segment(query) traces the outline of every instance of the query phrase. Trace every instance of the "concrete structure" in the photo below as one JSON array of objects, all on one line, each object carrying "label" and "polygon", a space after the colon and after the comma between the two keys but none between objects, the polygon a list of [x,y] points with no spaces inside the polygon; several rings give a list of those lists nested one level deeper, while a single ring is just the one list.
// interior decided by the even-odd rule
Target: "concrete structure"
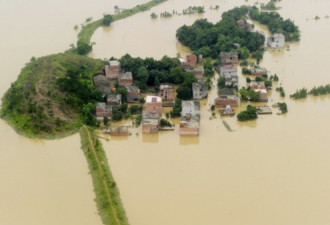
[{"label": "concrete structure", "polygon": [[230,105],[226,105],[225,107],[221,112],[222,115],[227,116],[231,116],[235,115],[235,113],[231,107]]},{"label": "concrete structure", "polygon": [[260,114],[272,114],[272,111],[270,107],[268,106],[261,106],[257,107],[257,113]]},{"label": "concrete structure", "polygon": [[240,105],[240,101],[239,97],[234,94],[234,89],[224,88],[219,91],[219,95],[218,98],[215,99],[215,103],[214,103],[217,108],[224,108],[229,105],[231,107],[237,107]]},{"label": "concrete structure", "polygon": [[108,87],[109,85],[109,80],[106,76],[99,74],[101,75],[97,75],[93,77],[94,86],[97,87],[104,87],[102,86]]},{"label": "concrete structure", "polygon": [[200,99],[207,98],[208,96],[208,87],[204,84],[199,82],[197,83],[193,83],[192,86],[193,95],[193,99]]},{"label": "concrete structure", "polygon": [[251,75],[255,75],[258,76],[262,75],[266,75],[268,71],[264,68],[257,67],[253,67],[249,70],[251,71]]},{"label": "concrete structure", "polygon": [[174,88],[172,84],[160,84],[159,93],[158,91],[158,96],[161,97],[163,102],[173,102],[174,100]]},{"label": "concrete structure", "polygon": [[180,121],[180,135],[183,136],[198,136],[200,131],[200,120],[198,116],[197,116],[189,118],[183,117],[182,117]]},{"label": "concrete structure", "polygon": [[104,120],[104,117],[108,117],[106,118],[111,119],[112,113],[112,107],[102,102],[103,103],[97,103],[96,108],[96,120],[101,122],[102,121]]},{"label": "concrete structure", "polygon": [[122,98],[121,94],[109,94],[107,97],[107,104],[113,107],[119,107],[122,103]]},{"label": "concrete structure", "polygon": [[181,117],[185,117],[190,116],[188,117],[200,116],[200,102],[196,101],[182,101],[182,106]]},{"label": "concrete structure", "polygon": [[140,93],[140,89],[138,87],[134,86],[126,86],[127,94],[126,98],[127,102],[135,102],[140,100],[141,98]]},{"label": "concrete structure", "polygon": [[225,65],[220,67],[220,76],[225,78],[225,84],[226,86],[237,87],[238,85],[238,79],[237,70],[234,65],[230,64],[232,65]]},{"label": "concrete structure", "polygon": [[283,48],[285,45],[285,36],[281,33],[274,33],[272,37],[267,38],[267,45],[272,48]]},{"label": "concrete structure", "polygon": [[133,79],[132,72],[125,72],[127,73],[119,74],[118,79],[118,81],[119,85],[124,86],[132,86],[133,84]]},{"label": "concrete structure", "polygon": [[238,63],[238,54],[235,52],[220,52],[221,63],[224,64],[234,64]]},{"label": "concrete structure", "polygon": [[159,114],[156,112],[148,112],[144,111],[142,114],[142,133],[145,134],[153,134],[158,132],[159,126]]},{"label": "concrete structure", "polygon": [[109,65],[106,65],[105,69],[106,77],[108,77],[110,79],[117,79],[119,75],[121,69],[120,64],[120,62],[116,60],[111,60],[113,61],[109,61]]},{"label": "concrete structure", "polygon": [[158,115],[162,115],[162,99],[160,97],[156,96],[147,96],[145,105],[146,107],[145,111],[147,112],[154,113],[158,113]]},{"label": "concrete structure", "polygon": [[197,101],[182,101],[182,107],[180,125],[180,135],[183,136],[194,136],[199,135],[200,127],[200,103]]}]

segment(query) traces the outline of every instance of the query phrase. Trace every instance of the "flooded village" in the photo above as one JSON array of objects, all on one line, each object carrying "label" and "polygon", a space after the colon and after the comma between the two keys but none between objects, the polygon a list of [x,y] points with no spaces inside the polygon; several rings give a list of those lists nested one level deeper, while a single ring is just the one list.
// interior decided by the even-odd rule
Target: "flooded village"
[{"label": "flooded village", "polygon": [[[206,18],[213,23],[218,23],[222,13],[244,4],[255,5],[249,1],[193,1],[169,0],[153,9],[123,20],[114,22],[110,27],[97,29],[91,40],[96,43],[90,55],[108,62],[103,71],[94,75],[93,84],[104,93],[104,101],[97,104],[96,118],[101,124],[108,120],[109,127],[103,126],[99,133],[103,145],[130,224],[138,225],[231,224],[328,224],[330,220],[328,211],[330,204],[329,159],[328,116],[330,108],[330,100],[328,95],[299,100],[292,99],[288,96],[303,87],[309,88],[330,83],[327,64],[330,47],[328,40],[330,20],[326,18],[330,11],[330,6],[327,0],[282,1],[278,3],[280,16],[292,19],[301,31],[301,41],[294,43],[284,41],[281,34],[272,34],[267,27],[249,19],[237,21],[236,25],[254,32],[259,31],[266,36],[264,57],[258,65],[249,60],[247,66],[241,65],[242,60],[236,61],[236,54],[230,51],[222,53],[224,64],[215,66],[214,77],[208,83],[202,60],[206,58],[193,53],[176,40],[176,30],[184,25],[190,26],[197,19]],[[7,146],[0,150],[0,178],[4,181],[0,189],[0,224],[102,224],[95,205],[93,189],[87,164],[81,151],[78,135],[52,141],[26,138],[16,133],[8,124],[0,120],[1,141]],[[59,1],[50,8],[39,1],[32,1],[14,17],[25,17],[4,37],[2,57],[11,62],[4,66],[0,91],[2,95],[16,78],[22,65],[30,60],[31,56],[37,57],[67,49],[76,33],[72,28],[90,15],[97,19],[108,7],[112,12],[115,4],[119,9],[127,9],[147,1],[135,1],[117,0],[113,2],[99,0],[87,9],[77,6],[75,2]],[[164,55],[176,58],[184,72],[192,73],[196,79],[191,85],[191,100],[182,100],[176,117],[170,116],[176,102],[178,84],[160,81],[157,90],[153,87],[142,90],[136,80],[134,71],[126,70],[119,59],[127,53],[134,57],[162,59]],[[150,14],[184,10],[191,5],[203,5],[206,13],[165,18],[151,19]],[[236,115],[246,110],[249,103],[258,109],[258,120],[239,122]],[[15,3],[8,3],[0,15],[3,23],[14,16],[6,13],[16,8]],[[255,101],[242,99],[243,87],[257,93]],[[276,104],[286,102],[289,113],[278,115],[280,110]],[[32,13],[44,13],[48,19],[34,21]],[[222,77],[227,86],[219,88],[218,82]],[[113,123],[113,116],[120,114],[122,119]],[[281,96],[277,88],[283,88],[286,97]],[[22,40],[20,32],[26,33],[29,37]],[[55,20],[62,25],[50,26]],[[78,18],[72,22],[72,11]],[[219,10],[209,8],[219,4]],[[36,32],[34,37],[28,35],[30,31]],[[62,13],[63,18],[58,18],[58,13]],[[72,10],[68,15],[64,9]],[[272,88],[267,85],[272,80]],[[125,118],[127,111],[131,117]],[[230,133],[225,124],[230,127]]]}]

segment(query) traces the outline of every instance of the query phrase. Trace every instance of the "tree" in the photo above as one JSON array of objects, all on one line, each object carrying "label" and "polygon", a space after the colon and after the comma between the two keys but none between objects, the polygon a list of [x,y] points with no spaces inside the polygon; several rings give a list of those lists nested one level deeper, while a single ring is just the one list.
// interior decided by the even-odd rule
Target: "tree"
[{"label": "tree", "polygon": [[182,101],[179,99],[177,98],[176,97],[175,102],[173,109],[170,113],[170,114],[172,118],[176,117],[180,117],[182,108]]},{"label": "tree", "polygon": [[111,22],[112,24],[113,19],[112,15],[108,14],[107,14],[103,16],[102,23],[103,26],[110,26]]},{"label": "tree", "polygon": [[148,74],[148,70],[143,66],[141,66],[138,70],[138,72],[136,76],[136,80],[140,89],[142,90],[146,90],[147,88]]},{"label": "tree", "polygon": [[246,111],[244,111],[240,112],[237,116],[237,119],[240,121],[245,121],[254,120],[258,118],[257,114],[257,110],[256,107],[254,107],[250,105],[248,105]]},{"label": "tree", "polygon": [[80,40],[77,43],[77,53],[81,55],[85,55],[89,53],[92,49],[92,46],[87,43],[84,42]]},{"label": "tree", "polygon": [[96,124],[96,120],[93,113],[95,109],[95,105],[91,103],[88,103],[84,105],[82,109],[82,117],[84,124],[91,126],[95,126]]}]

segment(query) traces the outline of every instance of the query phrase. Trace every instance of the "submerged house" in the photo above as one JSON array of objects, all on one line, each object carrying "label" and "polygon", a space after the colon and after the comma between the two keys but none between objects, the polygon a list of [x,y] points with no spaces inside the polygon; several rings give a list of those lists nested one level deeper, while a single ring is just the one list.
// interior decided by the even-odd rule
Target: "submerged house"
[{"label": "submerged house", "polygon": [[234,64],[238,63],[238,54],[235,52],[220,52],[221,63],[224,64]]},{"label": "submerged house", "polygon": [[208,96],[208,89],[207,85],[204,84],[200,82],[196,83],[193,83],[192,86],[193,95],[193,99],[200,99],[207,98]]},{"label": "submerged house", "polygon": [[112,107],[108,105],[107,105],[103,102],[101,103],[97,103],[96,108],[96,120],[99,121],[103,121],[105,117],[109,119],[111,119],[112,113]]},{"label": "submerged house", "polygon": [[159,128],[159,114],[156,112],[148,112],[144,111],[142,114],[142,133],[145,134],[154,134],[158,132]]},{"label": "submerged house", "polygon": [[272,37],[268,37],[267,40],[267,45],[272,48],[283,48],[285,45],[285,36],[281,33],[274,33]]},{"label": "submerged house", "polygon": [[158,113],[159,116],[162,115],[162,101],[161,97],[157,96],[147,96],[145,106],[146,106],[145,111],[147,112],[154,113]]},{"label": "submerged house", "polygon": [[173,102],[174,100],[174,86],[171,84],[160,84],[159,93],[158,91],[158,96],[161,97],[162,101],[165,102]]},{"label": "submerged house", "polygon": [[250,83],[251,88],[256,92],[260,93],[259,94],[259,98],[258,101],[261,102],[268,102],[267,89],[263,83],[259,83],[255,81],[254,81]]},{"label": "submerged house", "polygon": [[232,65],[225,65],[220,67],[220,76],[224,78],[225,78],[225,85],[228,86],[233,87],[237,87],[238,85],[238,79],[237,70],[234,65],[230,64]]},{"label": "submerged house", "polygon": [[251,71],[251,75],[255,75],[258,76],[263,75],[267,75],[268,71],[264,68],[257,67],[253,67],[249,70]]},{"label": "submerged house", "polygon": [[195,136],[199,135],[200,129],[200,103],[197,101],[182,101],[182,107],[180,123],[180,135],[183,136]]},{"label": "submerged house", "polygon": [[226,108],[226,106],[234,107],[238,107],[240,103],[240,101],[239,97],[235,95],[234,90],[229,88],[222,88],[224,89],[220,89],[219,92],[218,98],[216,98],[214,103],[217,108]]}]

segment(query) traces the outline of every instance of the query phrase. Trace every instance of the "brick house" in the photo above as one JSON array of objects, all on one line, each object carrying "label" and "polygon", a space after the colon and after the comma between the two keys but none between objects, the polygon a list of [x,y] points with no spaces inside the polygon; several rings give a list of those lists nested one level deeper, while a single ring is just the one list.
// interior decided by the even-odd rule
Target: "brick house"
[{"label": "brick house", "polygon": [[185,64],[192,67],[196,67],[197,65],[198,59],[196,55],[192,54],[188,55],[186,57],[186,62]]},{"label": "brick house", "polygon": [[158,91],[158,96],[162,98],[162,101],[167,102],[173,102],[174,100],[174,88],[172,84],[160,84],[159,93]]},{"label": "brick house", "polygon": [[107,97],[107,105],[109,105],[113,107],[119,107],[122,103],[122,98],[121,94],[109,94]]},{"label": "brick house", "polygon": [[180,123],[180,135],[183,136],[195,136],[199,135],[200,127],[200,102],[196,101],[182,101],[182,107]]},{"label": "brick house", "polygon": [[110,79],[117,79],[119,75],[121,69],[120,64],[120,62],[116,60],[111,60],[110,62],[109,60],[109,65],[106,65],[105,69],[106,77],[108,77]]},{"label": "brick house", "polygon": [[224,108],[228,105],[231,107],[238,107],[240,103],[240,101],[239,97],[234,94],[234,90],[229,88],[224,88],[219,90],[219,94],[218,98],[216,98],[214,103],[217,108]]},{"label": "brick house", "polygon": [[267,89],[263,83],[259,83],[255,81],[250,83],[250,86],[254,91],[259,93],[259,97],[258,101],[261,102],[268,102],[268,94]]},{"label": "brick house", "polygon": [[193,73],[193,74],[197,79],[198,81],[202,82],[203,80],[204,71],[203,67],[198,67],[194,68],[189,66],[184,66],[184,70],[187,72],[189,72]]},{"label": "brick house", "polygon": [[156,112],[148,112],[144,111],[142,114],[142,133],[145,134],[154,134],[158,132],[159,126],[159,114]]},{"label": "brick house", "polygon": [[118,79],[118,81],[119,85],[124,86],[132,86],[133,84],[133,79],[132,72],[125,72],[127,73],[119,74]]},{"label": "brick house", "polygon": [[249,70],[251,71],[251,75],[259,76],[264,75],[265,75],[267,74],[267,70],[264,68],[257,67],[253,67]]},{"label": "brick house", "polygon": [[238,54],[235,52],[220,52],[221,63],[224,64],[234,64],[238,63]]},{"label": "brick house", "polygon": [[153,112],[160,114],[158,115],[162,115],[162,99],[160,97],[156,96],[147,96],[145,106],[146,106],[145,111],[148,112],[155,113]]},{"label": "brick house", "polygon": [[112,107],[102,102],[103,103],[97,103],[96,108],[96,120],[99,121],[103,121],[105,116],[106,117],[108,117],[106,118],[111,119],[112,113]]},{"label": "brick house", "polygon": [[138,87],[134,86],[126,86],[127,93],[126,98],[127,102],[135,102],[140,100],[141,98],[140,93],[140,89]]}]

